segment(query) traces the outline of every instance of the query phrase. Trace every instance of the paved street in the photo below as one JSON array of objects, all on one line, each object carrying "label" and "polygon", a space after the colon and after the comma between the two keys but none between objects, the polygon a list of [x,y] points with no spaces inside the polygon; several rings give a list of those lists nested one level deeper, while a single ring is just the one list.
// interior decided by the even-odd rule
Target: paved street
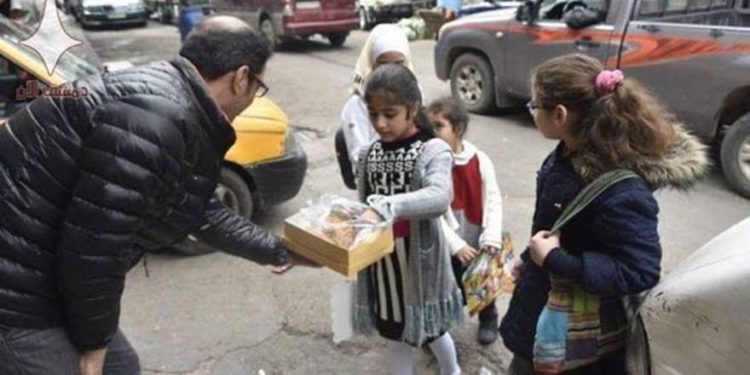
[{"label": "paved street", "polygon": [[[200,257],[148,256],[148,278],[143,267],[136,267],[129,276],[122,308],[122,328],[139,352],[146,373],[233,374],[306,374],[385,374],[385,348],[382,339],[358,339],[334,346],[330,326],[329,290],[345,278],[325,269],[297,268],[282,276],[272,275],[268,269],[229,256],[215,254]],[[269,64],[266,80],[271,89],[269,96],[283,108],[298,128],[310,161],[305,187],[297,198],[280,206],[267,208],[257,215],[257,222],[279,234],[283,220],[323,192],[354,196],[341,183],[333,152],[332,131],[337,126],[339,112],[347,97],[353,67],[367,34],[355,31],[342,48],[331,48],[323,39],[301,42],[275,54]],[[536,169],[555,143],[541,137],[524,111],[500,117],[472,116],[467,138],[487,152],[494,161],[504,200],[504,221],[520,248],[527,241],[533,208]],[[718,170],[691,192],[664,191],[657,194],[661,207],[660,225],[664,249],[663,269],[667,272],[689,253],[722,231],[750,214],[750,202],[730,192]],[[175,55],[179,48],[179,36],[176,27],[151,23],[145,28],[85,31],[86,36],[102,62],[129,60],[138,65]],[[465,374],[500,374],[507,365],[509,355],[499,342],[488,348],[481,348],[475,343],[476,321],[472,320],[455,331]],[[435,79],[433,64],[433,40],[412,43],[416,71],[428,101],[449,94],[448,84]],[[422,374],[437,373],[437,364],[428,351],[422,351],[419,367]],[[497,303],[504,312],[507,298]]]}]

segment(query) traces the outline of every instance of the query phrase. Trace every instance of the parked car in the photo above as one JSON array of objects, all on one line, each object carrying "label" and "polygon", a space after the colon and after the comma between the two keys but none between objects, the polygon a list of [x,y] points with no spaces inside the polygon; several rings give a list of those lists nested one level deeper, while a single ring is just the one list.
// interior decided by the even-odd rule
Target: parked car
[{"label": "parked car", "polygon": [[404,0],[359,0],[358,8],[359,28],[363,30],[368,30],[380,23],[385,22],[394,22],[404,18],[411,17],[417,9],[428,7],[428,2],[424,1]]},{"label": "parked car", "polygon": [[281,43],[293,38],[307,38],[318,33],[327,38],[333,46],[337,47],[343,45],[350,31],[357,29],[359,24],[356,0],[214,0],[214,6],[217,13],[228,14],[241,18],[262,32],[270,46],[274,48]]},{"label": "parked car", "polygon": [[631,328],[629,344],[626,350],[630,374],[637,375],[714,374],[747,374],[748,338],[750,334],[750,291],[745,287],[750,281],[750,253],[747,248],[750,243],[750,217],[722,233],[687,258],[667,275],[646,297],[640,306],[639,313]]},{"label": "parked car", "polygon": [[[267,98],[256,98],[252,105],[243,111],[232,123],[237,137],[235,144],[227,152],[216,192],[224,202],[236,212],[249,218],[261,207],[278,204],[295,197],[301,188],[307,168],[307,156],[296,141],[287,116],[273,101]],[[69,53],[63,54],[53,74],[49,75],[43,62],[36,54],[17,43],[26,39],[31,33],[4,19],[0,19],[0,122],[22,108],[30,100],[38,94],[38,90],[46,90],[78,78],[96,73],[97,69],[87,62]],[[206,248],[189,238],[174,247],[178,250],[187,253],[206,252]],[[26,96],[33,97],[27,101]]]},{"label": "parked car", "polygon": [[[686,125],[690,130],[708,144],[715,145],[727,181],[738,193],[750,198],[750,38],[750,0],[572,0],[536,0],[504,9],[468,16],[442,26],[435,49],[436,75],[443,80],[450,80],[453,95],[462,100],[471,111],[481,113],[513,106],[530,96],[529,78],[534,67],[553,57],[576,52],[598,57],[609,69],[618,68],[643,83],[663,101]],[[577,7],[589,8],[591,17],[583,23],[565,23],[562,18]]]},{"label": "parked car", "polygon": [[68,0],[68,8],[78,22],[85,28],[95,26],[130,24],[141,26],[145,26],[148,19],[144,2],[143,0]]}]

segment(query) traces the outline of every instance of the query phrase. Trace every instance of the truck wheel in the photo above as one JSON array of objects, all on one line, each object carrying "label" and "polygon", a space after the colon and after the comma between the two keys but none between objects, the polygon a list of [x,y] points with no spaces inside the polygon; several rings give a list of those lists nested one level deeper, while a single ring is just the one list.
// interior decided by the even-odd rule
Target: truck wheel
[{"label": "truck wheel", "polygon": [[745,198],[750,198],[750,112],[737,120],[727,131],[721,146],[721,164],[725,177],[732,188]]},{"label": "truck wheel", "polygon": [[253,196],[251,191],[244,179],[237,173],[227,168],[222,168],[216,191],[217,194],[224,204],[225,204],[235,212],[247,218],[251,218],[254,212],[255,206]]},{"label": "truck wheel", "polygon": [[274,31],[273,24],[270,19],[265,15],[261,20],[260,26],[260,30],[267,44],[271,50],[275,50],[278,44],[277,38]]},{"label": "truck wheel", "polygon": [[331,33],[327,35],[327,39],[328,38],[331,45],[335,47],[341,47],[344,43],[348,36],[348,32],[334,32],[336,33]]},{"label": "truck wheel", "polygon": [[371,29],[373,25],[372,18],[369,11],[364,7],[360,7],[358,10],[359,24],[359,28],[362,30],[369,30]]},{"label": "truck wheel", "polygon": [[482,114],[487,113],[495,109],[495,99],[494,76],[492,68],[485,58],[473,53],[467,53],[462,55],[456,60],[451,69],[451,91],[453,96],[462,101],[469,111]]}]

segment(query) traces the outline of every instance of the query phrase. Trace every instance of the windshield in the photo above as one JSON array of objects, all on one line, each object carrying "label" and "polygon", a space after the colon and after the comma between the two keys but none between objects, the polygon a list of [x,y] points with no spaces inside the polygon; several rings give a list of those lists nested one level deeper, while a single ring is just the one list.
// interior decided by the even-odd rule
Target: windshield
[{"label": "windshield", "polygon": [[[99,72],[93,65],[68,51],[62,55],[54,71],[66,81],[70,81]],[[34,60],[43,63],[39,56],[31,50],[16,43],[28,39],[32,34],[34,30],[17,24],[4,18],[0,17],[0,38],[17,46],[17,51]]]}]

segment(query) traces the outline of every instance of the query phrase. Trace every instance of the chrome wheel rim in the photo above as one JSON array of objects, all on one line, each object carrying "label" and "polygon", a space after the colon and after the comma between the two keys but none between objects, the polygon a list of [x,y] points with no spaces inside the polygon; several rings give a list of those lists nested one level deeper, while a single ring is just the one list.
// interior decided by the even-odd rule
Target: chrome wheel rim
[{"label": "chrome wheel rim", "polygon": [[361,30],[363,30],[366,28],[367,24],[367,19],[366,14],[364,9],[360,8],[359,11],[359,25]]},{"label": "chrome wheel rim", "polygon": [[240,210],[239,205],[239,199],[235,192],[230,189],[226,186],[222,184],[218,184],[216,188],[215,192],[221,201],[235,212],[235,213],[239,213]]},{"label": "chrome wheel rim", "polygon": [[459,72],[457,82],[457,92],[460,99],[466,104],[473,105],[479,102],[482,96],[484,84],[481,73],[477,67],[472,65],[462,67]]},{"label": "chrome wheel rim", "polygon": [[740,170],[746,179],[750,180],[750,136],[747,136],[741,144],[739,150],[738,154],[738,158],[739,166]]}]

